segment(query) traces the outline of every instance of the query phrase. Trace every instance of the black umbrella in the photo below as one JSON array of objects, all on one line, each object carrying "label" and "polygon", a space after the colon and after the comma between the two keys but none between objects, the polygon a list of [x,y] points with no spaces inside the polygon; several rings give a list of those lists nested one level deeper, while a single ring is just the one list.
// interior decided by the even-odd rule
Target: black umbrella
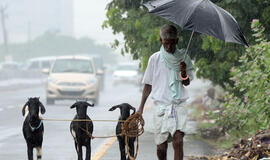
[{"label": "black umbrella", "polygon": [[231,42],[241,44],[248,46],[248,44],[237,22],[233,16],[228,12],[220,7],[216,5],[209,0],[153,0],[143,4],[145,6],[148,8],[149,12],[164,18],[178,25],[183,29],[191,30],[193,31],[188,45],[187,50],[188,50],[190,42],[192,38],[194,31],[206,34],[227,42]]}]

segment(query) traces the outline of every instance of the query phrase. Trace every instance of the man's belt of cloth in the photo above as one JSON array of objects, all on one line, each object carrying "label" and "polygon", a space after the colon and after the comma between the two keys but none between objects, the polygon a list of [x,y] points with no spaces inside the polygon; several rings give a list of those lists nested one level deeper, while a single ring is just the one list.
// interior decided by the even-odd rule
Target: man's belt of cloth
[{"label": "man's belt of cloth", "polygon": [[[86,122],[91,122],[89,121],[96,122],[123,122],[122,128],[122,132],[120,134],[111,136],[93,136],[88,130],[88,124],[86,124],[86,129],[82,128],[79,129],[83,130],[91,139],[98,138],[107,138],[121,136],[125,136],[125,147],[126,145],[128,155],[131,160],[135,160],[137,156],[139,147],[139,136],[143,134],[144,132],[144,120],[140,113],[136,113],[132,115],[126,120],[98,120],[80,119],[76,119],[72,120],[66,119],[52,119],[42,118],[42,120],[49,121],[67,121]],[[136,137],[136,151],[134,157],[131,156],[129,150],[130,150],[128,144],[128,137]]]}]

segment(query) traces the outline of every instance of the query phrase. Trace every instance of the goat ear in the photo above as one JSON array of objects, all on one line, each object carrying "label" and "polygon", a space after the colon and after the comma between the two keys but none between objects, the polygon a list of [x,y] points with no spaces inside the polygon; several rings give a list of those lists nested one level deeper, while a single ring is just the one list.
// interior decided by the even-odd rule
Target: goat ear
[{"label": "goat ear", "polygon": [[40,102],[39,107],[40,105],[41,113],[42,114],[43,114],[47,111],[46,110],[43,104]]},{"label": "goat ear", "polygon": [[91,104],[87,102],[86,101],[87,106],[94,107],[94,103],[92,104]]},{"label": "goat ear", "polygon": [[22,114],[24,117],[25,113],[25,109],[28,104],[28,102],[25,102],[27,103],[23,106],[22,110]]},{"label": "goat ear", "polygon": [[135,108],[131,106],[129,107],[132,111],[133,110],[132,116],[136,111],[136,108]]},{"label": "goat ear", "polygon": [[111,111],[113,111],[118,108],[122,109],[121,108],[121,106],[119,105],[117,105],[112,107],[108,110]]},{"label": "goat ear", "polygon": [[69,108],[72,109],[76,107],[76,104],[74,104]]}]

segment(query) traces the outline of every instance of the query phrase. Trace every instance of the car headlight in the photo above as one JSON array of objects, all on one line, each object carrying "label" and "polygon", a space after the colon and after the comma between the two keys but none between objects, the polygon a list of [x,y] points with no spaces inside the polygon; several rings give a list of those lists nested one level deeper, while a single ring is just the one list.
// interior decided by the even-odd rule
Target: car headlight
[{"label": "car headlight", "polygon": [[48,77],[48,84],[56,83],[56,80],[51,77]]},{"label": "car headlight", "polygon": [[88,80],[88,84],[90,85],[94,85],[97,81],[97,79],[95,78]]}]

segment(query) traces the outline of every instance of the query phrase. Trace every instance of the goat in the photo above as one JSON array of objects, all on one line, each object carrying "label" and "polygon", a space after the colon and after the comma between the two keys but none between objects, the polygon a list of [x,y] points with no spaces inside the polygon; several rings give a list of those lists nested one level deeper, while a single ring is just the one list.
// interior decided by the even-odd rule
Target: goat
[{"label": "goat", "polygon": [[39,98],[35,97],[33,98],[29,98],[25,105],[24,105],[22,110],[22,114],[24,117],[23,127],[22,128],[24,137],[26,141],[27,145],[28,160],[33,160],[33,149],[36,148],[37,152],[37,160],[41,160],[42,156],[42,144],[43,140],[44,126],[42,120],[40,119],[40,115],[39,110],[39,108],[42,115],[46,112],[45,108],[41,102],[40,103]]},{"label": "goat", "polygon": [[[120,110],[120,113],[119,120],[127,120],[130,115],[130,110],[133,110],[132,116],[136,111],[136,109],[129,104],[127,103],[122,103],[124,104],[117,105],[110,108],[109,111],[113,111],[117,108],[121,109]],[[117,136],[117,140],[118,138],[120,152],[121,160],[130,160],[129,157],[126,157],[125,140],[126,137],[124,136]],[[136,137],[128,137],[128,145],[130,150],[129,151],[130,154],[133,158],[134,156],[134,143],[136,139]],[[116,135],[118,135],[122,133],[122,126],[124,122],[118,122],[116,128]]]},{"label": "goat", "polygon": [[[83,159],[82,146],[85,146],[86,148],[86,160],[91,160],[91,141],[93,129],[93,123],[90,121],[72,121],[70,125],[70,131],[72,136],[73,136],[75,143],[75,148],[77,152],[78,158],[78,160],[82,160]],[[88,102],[84,101],[78,101],[75,103],[70,107],[71,109],[76,107],[76,111],[77,113],[74,118],[74,120],[79,119],[86,119],[91,120],[87,114],[87,108],[88,106],[92,107],[95,105],[93,104],[89,104]]]}]

